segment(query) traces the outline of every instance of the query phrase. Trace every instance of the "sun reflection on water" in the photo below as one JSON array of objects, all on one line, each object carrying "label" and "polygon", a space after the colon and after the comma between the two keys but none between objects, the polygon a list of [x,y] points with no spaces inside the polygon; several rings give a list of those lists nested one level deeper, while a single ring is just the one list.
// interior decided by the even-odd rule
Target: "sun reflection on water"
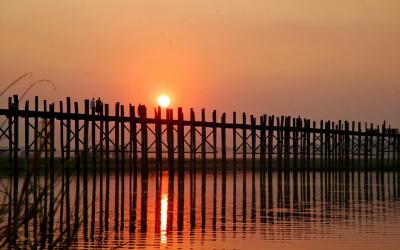
[{"label": "sun reflection on water", "polygon": [[167,243],[167,222],[168,204],[168,194],[162,194],[161,201],[161,214],[160,229],[161,243],[163,244]]}]

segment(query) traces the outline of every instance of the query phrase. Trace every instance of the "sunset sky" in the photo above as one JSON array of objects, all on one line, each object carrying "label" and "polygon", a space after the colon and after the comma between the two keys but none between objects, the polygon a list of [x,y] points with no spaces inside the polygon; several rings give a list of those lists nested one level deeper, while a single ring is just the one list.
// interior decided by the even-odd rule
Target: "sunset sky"
[{"label": "sunset sky", "polygon": [[[246,112],[256,114],[300,115],[315,119],[350,120],[379,122],[386,120],[396,127],[400,127],[400,0],[271,0],[237,1],[231,0],[205,1],[66,1],[11,1],[1,0],[0,8],[0,91],[9,83],[25,73],[32,72],[32,77],[23,81],[16,87],[7,92],[6,96],[22,92],[32,81],[44,78],[51,80],[57,85],[54,93],[47,84],[35,87],[29,97],[37,95],[50,100],[59,100],[69,96],[76,100],[100,96],[105,102],[140,103],[155,107],[158,95],[165,94],[171,96],[171,105],[199,110],[203,107],[209,110]],[[0,100],[0,105],[5,108],[6,100],[4,95]]]}]

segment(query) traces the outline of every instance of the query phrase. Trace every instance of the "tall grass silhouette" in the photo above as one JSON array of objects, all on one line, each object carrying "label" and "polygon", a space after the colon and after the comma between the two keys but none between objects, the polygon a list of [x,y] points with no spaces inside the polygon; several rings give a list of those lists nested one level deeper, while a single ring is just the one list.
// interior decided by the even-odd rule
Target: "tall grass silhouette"
[{"label": "tall grass silhouette", "polygon": [[[46,129],[42,128],[37,134],[43,135],[43,140],[39,140],[39,150],[35,151],[34,161],[30,162],[27,166],[25,177],[22,182],[21,188],[16,192],[12,188],[12,180],[14,176],[8,175],[12,178],[4,178],[0,179],[0,214],[0,249],[8,248],[13,249],[27,248],[31,249],[44,248],[66,248],[72,244],[81,223],[75,224],[69,227],[62,228],[56,223],[50,226],[48,218],[53,217],[61,208],[62,203],[63,189],[54,194],[53,200],[49,201],[54,205],[54,209],[49,209],[48,204],[51,190],[46,186],[37,181],[38,177],[34,174],[34,170],[38,168],[40,158],[44,148],[49,138],[51,132]],[[29,83],[23,92],[19,101],[22,102],[35,86],[42,84],[49,84],[54,92],[56,88],[55,83],[46,79],[41,79]],[[15,86],[32,77],[32,73],[26,73],[17,78],[0,91],[0,97],[7,93]],[[7,125],[7,118],[0,125],[2,129]],[[60,178],[56,176],[55,184],[60,183]],[[11,173],[11,169],[7,170]]]}]

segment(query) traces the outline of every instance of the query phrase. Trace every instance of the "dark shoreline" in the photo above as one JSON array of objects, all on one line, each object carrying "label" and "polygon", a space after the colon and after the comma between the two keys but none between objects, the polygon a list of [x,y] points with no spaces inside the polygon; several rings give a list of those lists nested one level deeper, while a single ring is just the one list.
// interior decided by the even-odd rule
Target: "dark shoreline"
[{"label": "dark shoreline", "polygon": [[[286,171],[352,171],[389,171],[400,170],[399,168],[388,165],[380,166],[371,161],[366,169],[363,165],[363,160],[362,157],[360,166],[356,161],[353,167],[352,165],[347,167],[336,165],[332,162],[330,168],[323,165],[318,158],[315,161],[315,166],[312,165],[312,160],[308,166],[305,160],[303,168],[299,160],[296,169],[293,166],[293,159],[289,159],[289,167],[285,167],[282,161],[282,168],[279,170]],[[214,170],[214,166],[216,165],[218,171],[222,171],[222,159],[217,159],[216,164],[214,159],[206,159],[206,171]],[[8,158],[0,157],[0,172],[7,172],[9,163]],[[148,170],[152,171],[156,170],[156,158],[148,158]],[[19,172],[24,172],[26,163],[24,158],[21,156],[18,160]],[[234,162],[233,158],[228,158],[226,161],[226,170],[234,170]],[[45,169],[45,159],[42,157],[37,160],[38,169],[41,171]],[[242,159],[236,159],[236,171],[244,171]],[[62,158],[55,158],[55,168],[57,171],[62,169]],[[252,171],[253,167],[253,163],[252,159],[247,159],[246,164],[246,171]],[[65,168],[69,166],[74,170],[75,166],[75,160],[72,159],[64,163]],[[190,167],[191,163],[189,158],[184,160],[185,171],[190,171]],[[202,166],[201,159],[196,159],[196,171],[198,172],[202,170]],[[272,166],[272,171],[278,171],[278,163],[277,159],[273,159]],[[168,170],[168,159],[163,158],[162,164],[163,170]],[[258,158],[254,162],[255,171],[259,171],[261,162]],[[129,159],[125,159],[125,173],[128,174],[129,168]],[[89,156],[88,163],[88,170],[93,169],[92,158]],[[110,169],[113,173],[115,161],[113,157],[110,161]],[[141,159],[137,158],[137,169],[139,173],[141,170]],[[176,158],[174,161],[175,171],[177,171],[178,161]],[[96,165],[96,169],[100,169],[100,162],[97,158]],[[105,159],[103,159],[103,167],[104,173],[106,168]],[[83,169],[83,159],[80,160],[80,168]],[[32,157],[30,160],[30,167],[33,163]]]}]

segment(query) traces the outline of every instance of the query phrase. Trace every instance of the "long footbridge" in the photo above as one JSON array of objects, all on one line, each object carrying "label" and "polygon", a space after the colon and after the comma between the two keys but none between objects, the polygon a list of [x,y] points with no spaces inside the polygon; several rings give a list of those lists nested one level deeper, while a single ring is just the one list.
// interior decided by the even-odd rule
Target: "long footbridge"
[{"label": "long footbridge", "polygon": [[295,170],[304,168],[317,169],[346,169],[350,170],[361,169],[398,167],[400,160],[400,136],[397,130],[385,124],[377,125],[350,121],[314,121],[286,116],[262,115],[258,117],[252,115],[240,114],[241,118],[233,111],[231,123],[227,121],[225,112],[219,118],[216,111],[212,111],[212,120],[207,122],[205,109],[201,110],[201,116],[196,118],[195,110],[190,109],[189,119],[185,119],[182,107],[176,110],[170,109],[155,108],[153,117],[148,116],[149,110],[143,105],[126,107],[116,102],[111,115],[111,107],[107,103],[96,109],[90,107],[89,100],[85,100],[82,111],[77,101],[72,103],[70,98],[58,103],[50,103],[45,100],[41,101],[36,96],[32,107],[27,100],[22,105],[17,95],[9,98],[7,108],[0,110],[0,117],[3,122],[0,131],[0,140],[3,154],[8,154],[10,168],[16,170],[22,166],[18,159],[25,158],[24,165],[43,157],[50,162],[60,158],[62,162],[75,158],[84,164],[95,168],[97,164],[118,166],[147,171],[153,161],[157,169],[186,171],[198,167],[205,169],[211,166],[223,171],[227,168],[250,168],[266,171],[274,169],[283,170]]}]

